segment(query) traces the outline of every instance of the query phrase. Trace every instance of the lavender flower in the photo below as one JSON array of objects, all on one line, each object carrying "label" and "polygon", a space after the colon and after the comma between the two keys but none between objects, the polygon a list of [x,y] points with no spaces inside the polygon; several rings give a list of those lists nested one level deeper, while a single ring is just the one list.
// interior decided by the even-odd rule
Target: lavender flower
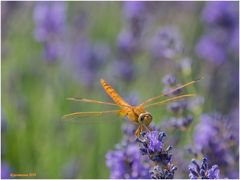
[{"label": "lavender flower", "polygon": [[220,171],[217,165],[213,165],[209,170],[207,159],[208,158],[203,158],[201,166],[193,159],[192,161],[192,165],[189,168],[190,173],[189,176],[190,179],[200,179],[198,178],[205,179],[219,179],[219,175]]},{"label": "lavender flower", "polygon": [[120,59],[122,60],[118,60],[114,63],[113,68],[114,66],[113,70],[112,75],[113,76],[117,78],[121,78],[120,79],[124,80],[124,82],[128,82],[128,83],[132,81],[135,78],[136,70],[135,70],[133,62],[132,63],[131,59]]},{"label": "lavender flower", "polygon": [[172,179],[174,178],[174,174],[177,169],[177,167],[173,165],[170,165],[168,168],[164,169],[160,168],[159,166],[155,166],[150,172],[152,180],[153,179]]},{"label": "lavender flower", "polygon": [[[205,34],[200,39],[196,47],[196,52],[199,57],[212,63],[218,65],[223,63],[227,61],[230,52],[232,53],[235,48],[230,44],[235,44],[233,39],[237,37],[234,32],[238,31],[238,8],[236,2],[224,2],[216,1],[214,2],[207,2],[203,10],[202,15],[202,19],[205,24]],[[232,50],[228,52],[227,47]]]},{"label": "lavender flower", "polygon": [[[201,120],[201,122],[197,125],[195,133],[195,141],[197,149],[202,150],[200,149],[204,149],[203,148],[208,146],[209,142],[210,141],[214,140],[217,135],[219,129],[215,128],[217,126],[213,123],[216,123],[215,119],[218,117],[213,117],[206,115],[202,115]],[[215,114],[214,116],[216,116]]]},{"label": "lavender flower", "polygon": [[124,7],[123,7],[124,9],[123,10],[126,17],[126,18],[130,20],[131,19],[137,18],[143,14],[145,9],[145,2],[137,1],[127,1],[125,2],[124,3]]},{"label": "lavender flower", "polygon": [[145,14],[146,9],[145,4],[145,2],[135,1],[125,1],[123,5],[123,13],[126,17],[126,19],[128,22],[129,28],[132,33],[133,37],[138,38],[140,37],[143,30],[145,19],[146,19]]},{"label": "lavender flower", "polygon": [[142,143],[143,143],[143,147],[140,149],[143,155],[144,154],[149,154],[152,158],[151,159],[155,160],[158,158],[152,157],[155,155],[155,152],[162,151],[163,147],[163,139],[166,135],[165,133],[156,131],[153,131],[149,133],[142,133],[142,137],[137,140]]},{"label": "lavender flower", "polygon": [[118,34],[117,42],[117,46],[121,54],[122,53],[130,56],[131,54],[136,52],[137,50],[137,42],[135,38],[131,32],[132,31],[123,30],[125,31],[120,32],[119,36]]},{"label": "lavender flower", "polygon": [[236,167],[238,163],[236,162],[237,156],[235,152],[238,146],[238,142],[237,139],[231,138],[235,135],[232,133],[236,132],[227,124],[231,121],[235,121],[216,113],[212,114],[206,114],[202,115],[200,123],[196,127],[194,138],[195,146],[198,151],[207,156],[210,162],[216,162],[219,166],[222,172],[222,174],[230,178],[237,178],[232,172],[233,170],[237,170]]},{"label": "lavender flower", "polygon": [[147,155],[149,159],[155,163],[156,165],[150,170],[151,178],[157,179],[158,178],[172,178],[174,177],[174,173],[177,168],[172,163],[172,154],[169,154],[169,152],[172,148],[172,146],[168,146],[168,148],[164,148],[163,140],[166,135],[164,132],[154,131],[150,131],[152,132],[142,132],[140,137],[137,139],[137,143],[138,141],[140,145],[140,151],[142,155]]},{"label": "lavender flower", "polygon": [[73,57],[74,61],[73,64],[75,71],[74,71],[78,79],[80,78],[85,86],[89,88],[92,87],[93,84],[97,78],[100,69],[104,64],[105,63],[110,52],[109,51],[109,47],[105,44],[102,42],[100,42],[93,44],[88,40],[85,38],[83,39],[82,39],[76,44],[74,50],[73,48],[74,59]]},{"label": "lavender flower", "polygon": [[41,2],[36,4],[34,11],[34,19],[36,24],[35,37],[39,42],[45,42],[52,38],[51,36],[59,35],[64,31],[65,19],[65,4],[62,2]]},{"label": "lavender flower", "polygon": [[180,35],[179,31],[174,27],[169,27],[167,26],[160,29],[160,30],[153,39],[151,43],[151,50],[150,50],[153,57],[153,59],[159,60],[160,59],[172,59],[178,54],[183,52],[183,44]]},{"label": "lavender flower", "polygon": [[181,114],[185,109],[186,111],[187,105],[187,101],[185,100],[181,100],[183,101],[179,101],[171,103],[168,105],[168,109],[172,112],[176,114]]},{"label": "lavender flower", "polygon": [[176,129],[186,130],[192,123],[193,122],[193,118],[192,116],[189,116],[185,117],[176,119],[178,118],[174,118],[169,121],[169,125],[167,125]]},{"label": "lavender flower", "polygon": [[235,26],[238,21],[237,19],[238,11],[237,2],[215,1],[213,2],[208,2],[206,5],[203,10],[202,17],[203,21],[208,24],[214,26],[222,26],[223,28]]},{"label": "lavender flower", "polygon": [[61,44],[60,42],[61,36],[62,36],[65,29],[65,19],[66,7],[64,2],[37,2],[35,6],[34,12],[35,30],[34,35],[36,40],[44,45],[44,52],[46,59],[53,61],[59,58],[61,50],[60,48]]},{"label": "lavender flower", "polygon": [[168,74],[164,76],[162,80],[163,83],[168,86],[172,86],[176,85],[176,77],[175,76],[171,74]]},{"label": "lavender flower", "polygon": [[149,178],[149,169],[148,164],[144,163],[144,159],[141,155],[138,148],[137,144],[123,141],[121,144],[119,144],[116,150],[108,152],[106,156],[106,163],[109,168],[111,172],[110,178],[118,179],[119,178]]},{"label": "lavender flower", "polygon": [[139,51],[141,43],[141,39],[145,21],[146,17],[145,10],[145,2],[141,2],[127,1],[123,3],[123,10],[125,26],[120,32],[118,36],[116,45],[118,49],[116,50],[118,51],[116,63],[113,64],[114,66],[113,70],[115,75],[120,78],[124,80],[124,82],[131,82],[134,78],[135,77],[134,62],[133,64],[134,57]]},{"label": "lavender flower", "polygon": [[206,60],[215,64],[221,64],[226,61],[227,57],[224,46],[223,46],[217,42],[212,39],[214,38],[207,36],[203,36],[198,43],[196,47],[196,51],[199,56],[205,60]]}]

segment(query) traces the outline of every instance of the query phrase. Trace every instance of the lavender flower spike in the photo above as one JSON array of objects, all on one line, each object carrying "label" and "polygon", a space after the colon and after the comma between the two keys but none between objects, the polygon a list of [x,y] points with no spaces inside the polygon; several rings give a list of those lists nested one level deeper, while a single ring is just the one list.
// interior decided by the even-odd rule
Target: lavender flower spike
[{"label": "lavender flower spike", "polygon": [[201,167],[198,163],[197,163],[195,159],[192,160],[192,166],[189,167],[189,172],[190,170],[189,177],[191,179],[199,179],[197,178],[206,179],[219,179],[219,175],[220,171],[217,165],[213,165],[209,170],[207,158],[204,157],[202,161]]},{"label": "lavender flower spike", "polygon": [[137,145],[135,143],[127,142],[124,139],[122,143],[117,145],[116,150],[108,152],[106,155],[106,164],[108,168],[109,168],[111,173],[110,178],[117,179],[128,178],[149,178],[149,173],[148,175],[149,169],[148,164],[144,164],[144,159],[139,152]]},{"label": "lavender flower spike", "polygon": [[155,165],[150,171],[151,178],[154,179],[173,179],[175,171],[176,171],[177,167],[173,164],[172,163],[172,154],[169,154],[169,152],[172,148],[172,146],[168,146],[165,150],[163,140],[166,136],[167,135],[163,132],[156,131],[146,132],[142,132],[140,137],[136,140],[140,143],[140,150],[142,155],[146,155],[150,158],[149,159],[153,161]]}]

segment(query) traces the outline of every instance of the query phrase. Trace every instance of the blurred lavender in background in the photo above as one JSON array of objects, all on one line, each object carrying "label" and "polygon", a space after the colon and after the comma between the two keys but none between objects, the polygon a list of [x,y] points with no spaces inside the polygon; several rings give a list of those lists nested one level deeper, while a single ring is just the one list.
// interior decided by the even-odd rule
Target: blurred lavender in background
[{"label": "blurred lavender in background", "polygon": [[183,52],[183,42],[182,42],[180,34],[177,28],[176,27],[166,26],[161,28],[152,40],[151,45],[151,53],[154,59],[158,61],[171,60],[175,58],[177,58],[175,57]]},{"label": "blurred lavender in background", "polygon": [[214,2],[208,2],[205,6],[202,13],[202,20],[205,25],[205,35],[201,38],[199,43],[196,48],[197,53],[201,58],[217,65],[221,64],[228,60],[228,56],[233,53],[237,53],[236,49],[238,49],[238,44],[235,39],[239,36],[234,32],[238,31],[238,3],[236,2],[212,1]]},{"label": "blurred lavender in background", "polygon": [[91,88],[94,84],[96,81],[96,79],[100,79],[99,72],[106,63],[108,57],[110,53],[109,48],[107,45],[102,42],[94,43],[90,42],[87,38],[83,38],[75,44],[71,51],[72,53],[73,61],[72,63],[73,67],[72,66],[73,71],[76,76],[76,79],[80,79],[83,85],[87,87],[87,88]]},{"label": "blurred lavender in background", "polygon": [[[233,105],[235,106],[238,95],[238,88],[239,84],[238,79],[238,75],[239,71],[238,66],[239,62],[238,58],[239,58],[237,50],[239,49],[238,37],[238,33],[236,34],[239,30],[238,20],[239,16],[238,2],[233,2],[215,1],[213,2],[207,2],[204,7],[202,11],[202,20],[204,29],[204,33],[200,39],[196,46],[196,53],[201,59],[206,60],[209,65],[207,68],[212,71],[212,75],[210,79],[211,84],[209,89],[210,93],[215,93],[215,96],[212,96],[214,103],[221,97],[229,97],[226,99],[228,102],[216,104],[217,109],[222,111],[224,109],[229,111]],[[225,80],[225,83],[217,83],[218,81],[222,82],[224,78],[229,80]],[[229,104],[230,106],[224,108],[224,104]]]},{"label": "blurred lavender in background", "polygon": [[63,50],[64,50],[61,41],[63,35],[65,30],[66,30],[66,3],[64,2],[39,2],[35,4],[34,12],[35,30],[34,35],[35,39],[39,42],[43,44],[44,50],[44,55],[46,59],[50,62],[54,61],[60,58],[60,56]]},{"label": "blurred lavender in background", "polygon": [[211,163],[215,163],[218,164],[221,170],[223,177],[233,178],[237,178],[239,176],[237,172],[238,172],[238,163],[237,159],[239,158],[238,152],[236,155],[236,151],[238,151],[238,140],[239,132],[231,126],[231,123],[236,122],[235,126],[238,126],[238,120],[236,116],[235,119],[229,119],[217,113],[209,114],[202,114],[200,123],[196,127],[194,137],[194,143],[197,150],[203,154],[209,159]]},{"label": "blurred lavender in background", "polygon": [[114,68],[114,73],[113,71],[114,76],[123,80],[126,82],[130,83],[131,81],[135,80],[136,76],[136,68],[134,64],[134,60],[136,56],[139,52],[142,46],[141,45],[142,37],[146,20],[146,8],[145,6],[146,2],[134,1],[127,1],[123,2],[123,8],[122,12],[123,16],[123,21],[124,25],[118,36],[116,44],[117,48],[117,58],[116,63],[113,64]]}]

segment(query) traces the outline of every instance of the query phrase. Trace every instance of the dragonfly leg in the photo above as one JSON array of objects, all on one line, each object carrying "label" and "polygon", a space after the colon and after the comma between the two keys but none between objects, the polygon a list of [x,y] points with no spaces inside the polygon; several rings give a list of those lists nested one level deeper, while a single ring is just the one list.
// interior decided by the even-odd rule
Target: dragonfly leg
[{"label": "dragonfly leg", "polygon": [[146,126],[144,123],[143,125],[147,131],[148,130],[150,133],[151,129],[151,128]]},{"label": "dragonfly leg", "polygon": [[143,128],[142,124],[141,126],[140,124],[135,132],[135,134],[138,138],[139,137],[141,132],[142,132]]}]

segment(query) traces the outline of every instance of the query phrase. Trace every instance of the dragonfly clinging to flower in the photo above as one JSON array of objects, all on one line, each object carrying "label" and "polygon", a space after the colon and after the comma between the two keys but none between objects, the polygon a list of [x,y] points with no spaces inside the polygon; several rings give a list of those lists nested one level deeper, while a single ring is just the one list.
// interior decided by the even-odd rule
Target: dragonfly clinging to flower
[{"label": "dragonfly clinging to flower", "polygon": [[78,117],[83,117],[100,116],[106,114],[119,114],[120,116],[127,117],[129,121],[130,121],[138,125],[138,127],[135,132],[136,137],[137,136],[138,138],[140,134],[144,129],[149,131],[151,130],[149,126],[153,119],[151,113],[147,111],[146,110],[152,107],[158,106],[166,103],[176,101],[184,98],[189,97],[195,96],[195,94],[185,94],[173,97],[157,102],[152,102],[164,96],[170,95],[172,93],[192,84],[193,84],[199,80],[200,79],[196,80],[190,82],[171,90],[168,92],[155,97],[151,98],[136,106],[133,106],[127,103],[104,79],[101,79],[100,82],[102,86],[106,92],[112,99],[115,102],[107,102],[99,101],[91,99],[79,98],[68,98],[68,100],[70,100],[90,103],[101,104],[120,107],[119,108],[121,109],[115,110],[104,111],[94,112],[76,112],[69,114],[64,115],[63,118],[66,119]]}]

